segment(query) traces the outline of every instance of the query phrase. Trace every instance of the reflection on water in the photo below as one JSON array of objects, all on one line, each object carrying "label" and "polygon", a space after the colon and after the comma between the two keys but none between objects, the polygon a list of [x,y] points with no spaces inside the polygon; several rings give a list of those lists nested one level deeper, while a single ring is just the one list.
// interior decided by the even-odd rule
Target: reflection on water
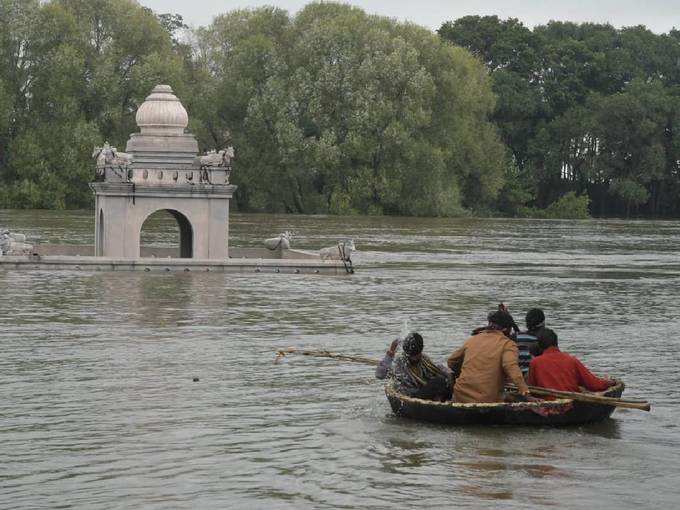
[{"label": "reflection on water", "polygon": [[[332,244],[336,239],[355,238],[357,275],[337,278],[306,275],[155,274],[0,270],[0,424],[0,507],[87,507],[305,508],[528,507],[672,508],[680,495],[675,473],[680,469],[677,417],[680,353],[668,343],[678,332],[676,307],[680,277],[680,222],[661,222],[299,217],[236,214],[232,219],[232,244],[253,246],[281,231],[296,230],[295,247],[306,249]],[[595,371],[624,378],[629,396],[644,396],[653,402],[653,413],[620,410],[606,423],[560,429],[517,427],[446,427],[394,418],[370,367],[317,359],[290,358],[273,365],[274,349],[290,345],[380,357],[405,323],[424,334],[427,353],[439,360],[449,354],[500,300],[509,304],[518,321],[529,307],[543,306],[565,349],[584,358]],[[91,213],[0,211],[0,223],[48,242],[92,243]],[[160,222],[148,232],[155,245],[167,246],[177,241],[171,226]]]},{"label": "reflection on water", "polygon": [[[599,423],[585,425],[581,427],[581,433],[596,435],[608,439],[621,439],[620,424],[620,420],[616,419],[612,419]],[[617,417],[625,419],[621,416],[630,412],[627,410],[619,409]]]}]

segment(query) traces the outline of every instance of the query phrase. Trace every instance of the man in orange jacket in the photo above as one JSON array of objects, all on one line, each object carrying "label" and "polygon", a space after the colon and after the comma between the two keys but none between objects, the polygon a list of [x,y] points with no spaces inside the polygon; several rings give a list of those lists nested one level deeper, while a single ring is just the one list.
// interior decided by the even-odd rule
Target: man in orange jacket
[{"label": "man in orange jacket", "polygon": [[528,378],[528,384],[560,391],[577,392],[583,387],[590,391],[603,391],[616,384],[616,381],[600,378],[594,375],[576,358],[559,350],[557,333],[548,328],[543,328],[537,336],[539,350],[543,353],[531,360]]},{"label": "man in orange jacket", "polygon": [[459,374],[453,386],[454,400],[461,403],[472,402],[502,402],[504,385],[507,378],[516,385],[521,395],[528,396],[529,392],[518,364],[518,348],[515,342],[509,338],[514,321],[509,313],[500,310],[488,315],[488,326],[469,338],[460,349],[456,350],[448,359],[448,365],[454,375]]}]

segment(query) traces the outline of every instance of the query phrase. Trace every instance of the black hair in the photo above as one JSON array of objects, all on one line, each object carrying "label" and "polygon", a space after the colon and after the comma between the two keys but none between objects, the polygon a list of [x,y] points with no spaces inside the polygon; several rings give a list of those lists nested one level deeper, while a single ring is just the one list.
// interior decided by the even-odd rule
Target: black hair
[{"label": "black hair", "polygon": [[543,311],[537,308],[533,308],[527,312],[525,320],[527,329],[530,331],[538,329],[545,323],[545,316]]},{"label": "black hair", "polygon": [[416,332],[412,332],[404,339],[403,344],[403,349],[406,354],[410,356],[414,356],[421,353],[423,350],[424,345],[423,338],[420,334]]},{"label": "black hair", "polygon": [[544,328],[539,331],[537,336],[538,346],[541,352],[550,347],[558,347],[558,336],[552,329],[548,328]]},{"label": "black hair", "polygon": [[511,315],[509,313],[499,310],[493,312],[488,315],[488,320],[490,324],[494,324],[504,330],[512,327],[515,322]]}]

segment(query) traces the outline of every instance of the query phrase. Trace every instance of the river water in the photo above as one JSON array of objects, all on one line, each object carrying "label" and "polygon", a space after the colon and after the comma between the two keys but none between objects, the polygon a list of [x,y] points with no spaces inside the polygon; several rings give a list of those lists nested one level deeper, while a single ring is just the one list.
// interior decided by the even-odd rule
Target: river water
[{"label": "river water", "polygon": [[[352,276],[106,273],[0,270],[0,506],[7,508],[451,508],[525,508],[551,506],[562,508],[676,508],[680,499],[680,429],[678,425],[680,367],[680,223],[643,221],[563,221],[235,215],[231,224],[231,245],[253,245],[283,230],[295,231],[294,248],[317,248],[345,238],[355,239],[357,273]],[[274,365],[274,349],[291,345],[379,357],[405,324],[423,334],[429,356],[443,360],[500,300],[508,303],[519,323],[528,307],[541,306],[560,336],[560,347],[581,357],[597,373],[619,376],[627,383],[626,395],[649,398],[653,412],[617,410],[606,423],[562,429],[510,427],[447,427],[407,421],[393,416],[371,367],[291,356]],[[44,242],[92,243],[93,223],[91,212],[0,211],[0,223]],[[148,233],[150,241],[163,246],[175,240],[172,224],[159,220]]]}]

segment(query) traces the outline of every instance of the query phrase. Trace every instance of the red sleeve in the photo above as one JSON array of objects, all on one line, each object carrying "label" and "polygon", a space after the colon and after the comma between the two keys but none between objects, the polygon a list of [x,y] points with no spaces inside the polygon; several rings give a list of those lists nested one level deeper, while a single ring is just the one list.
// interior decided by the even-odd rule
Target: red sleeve
[{"label": "red sleeve", "polygon": [[591,391],[603,391],[609,388],[609,381],[598,377],[591,373],[578,359],[574,358],[575,364],[577,369],[579,380],[579,385],[584,387]]},{"label": "red sleeve", "polygon": [[530,386],[538,386],[538,385],[535,379],[534,372],[535,374],[535,368],[534,370],[535,365],[532,360],[530,364],[530,366],[527,378],[527,384]]}]

